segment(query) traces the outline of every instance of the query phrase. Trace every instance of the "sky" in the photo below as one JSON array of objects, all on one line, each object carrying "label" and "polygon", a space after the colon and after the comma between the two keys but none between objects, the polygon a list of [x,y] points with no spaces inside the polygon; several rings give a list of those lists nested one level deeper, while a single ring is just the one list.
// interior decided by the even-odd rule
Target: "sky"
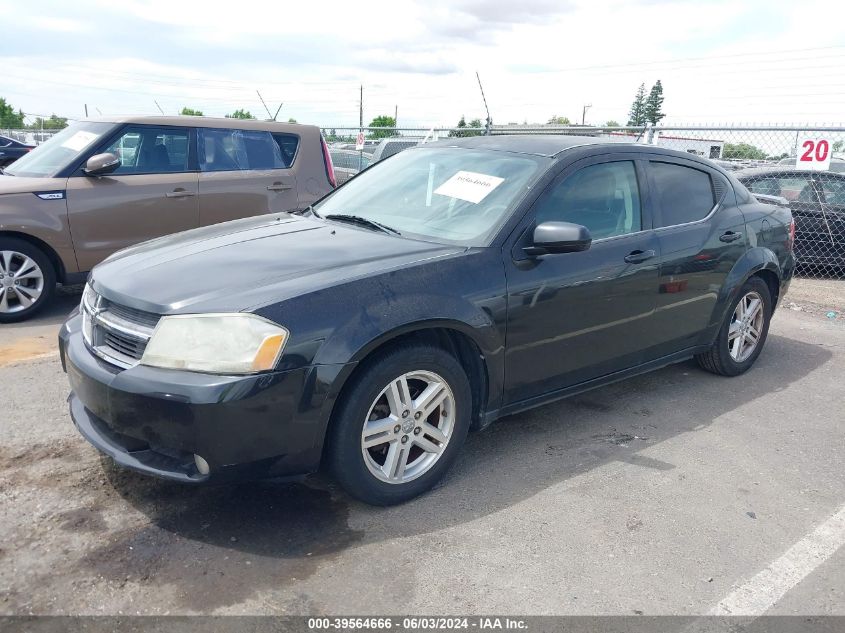
[{"label": "sky", "polygon": [[86,104],[90,115],[177,113],[187,106],[217,117],[243,107],[259,117],[267,116],[256,90],[273,112],[283,103],[279,118],[330,127],[358,126],[359,86],[363,86],[364,120],[398,111],[399,127],[446,126],[486,115],[475,74],[480,76],[494,123],[542,123],[557,115],[580,123],[587,104],[585,123],[602,124],[611,119],[624,124],[637,87],[660,79],[664,87],[666,125],[767,124],[845,124],[845,5],[833,0],[409,0],[315,1],[291,0],[223,2],[184,0],[38,2],[0,0],[3,23],[0,39],[0,95],[28,114],[83,118]]}]

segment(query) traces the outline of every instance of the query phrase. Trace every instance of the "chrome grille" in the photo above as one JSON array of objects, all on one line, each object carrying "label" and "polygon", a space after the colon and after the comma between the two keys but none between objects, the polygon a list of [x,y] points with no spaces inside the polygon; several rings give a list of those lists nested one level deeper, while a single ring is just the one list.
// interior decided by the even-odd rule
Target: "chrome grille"
[{"label": "chrome grille", "polygon": [[156,314],[139,310],[112,302],[97,294],[88,285],[83,295],[82,309],[86,315],[84,332],[87,345],[97,356],[118,367],[127,368],[137,365],[143,355],[152,333],[161,317]]},{"label": "chrome grille", "polygon": [[145,326],[154,329],[160,319],[160,315],[135,309],[125,306],[103,299],[102,304],[103,309],[127,321]]}]

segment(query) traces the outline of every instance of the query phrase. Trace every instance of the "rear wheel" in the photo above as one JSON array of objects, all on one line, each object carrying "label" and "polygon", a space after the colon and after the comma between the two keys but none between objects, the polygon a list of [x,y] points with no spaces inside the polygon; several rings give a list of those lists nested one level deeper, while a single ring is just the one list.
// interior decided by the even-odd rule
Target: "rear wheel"
[{"label": "rear wheel", "polygon": [[39,249],[27,241],[14,238],[0,238],[0,323],[23,321],[33,316],[48,303],[55,290],[56,280],[55,272],[49,258]]},{"label": "rear wheel", "polygon": [[760,277],[752,276],[742,287],[737,298],[733,303],[726,319],[714,343],[708,351],[696,357],[700,365],[707,370],[724,376],[735,376],[745,372],[752,366],[761,352],[767,336],[772,312],[772,301],[768,285]]},{"label": "rear wheel", "polygon": [[339,482],[350,494],[365,502],[376,505],[390,505],[406,501],[430,489],[448,470],[457,456],[469,430],[471,411],[471,392],[467,376],[455,358],[440,348],[417,345],[400,345],[371,359],[353,380],[338,407],[337,417],[334,422],[329,454],[331,468]]}]

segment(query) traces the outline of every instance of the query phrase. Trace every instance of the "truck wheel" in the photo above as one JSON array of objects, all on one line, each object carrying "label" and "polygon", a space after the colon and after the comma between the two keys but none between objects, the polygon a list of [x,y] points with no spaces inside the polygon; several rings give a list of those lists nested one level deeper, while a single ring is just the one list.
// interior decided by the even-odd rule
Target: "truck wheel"
[{"label": "truck wheel", "polygon": [[52,264],[44,252],[27,241],[15,238],[0,237],[0,323],[7,323],[23,321],[32,317],[49,302],[55,290],[56,282],[56,274]]}]

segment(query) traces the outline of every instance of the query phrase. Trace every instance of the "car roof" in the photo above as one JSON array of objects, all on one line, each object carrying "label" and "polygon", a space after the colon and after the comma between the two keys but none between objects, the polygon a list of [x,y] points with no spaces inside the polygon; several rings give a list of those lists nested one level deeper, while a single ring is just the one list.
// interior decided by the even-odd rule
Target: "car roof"
[{"label": "car roof", "polygon": [[222,128],[252,130],[268,130],[280,132],[295,132],[304,128],[313,128],[317,126],[252,119],[244,119],[220,117],[190,116],[130,116],[106,117],[83,119],[87,121],[92,121],[125,124],[138,124],[174,126],[186,126],[212,128]]},{"label": "car roof", "polygon": [[793,166],[789,167],[785,166],[772,165],[768,166],[748,168],[734,171],[733,174],[739,179],[756,176],[787,175],[811,175],[814,173],[823,173],[826,177],[832,174],[835,177],[841,178],[845,177],[842,173],[827,171],[821,172],[817,172],[805,170],[798,170]]},{"label": "car roof", "polygon": [[500,151],[504,151],[548,157],[553,157],[570,148],[588,145],[617,144],[631,144],[631,142],[604,138],[568,135],[501,135],[479,136],[460,138],[447,138],[426,145],[442,147],[454,147]]}]

